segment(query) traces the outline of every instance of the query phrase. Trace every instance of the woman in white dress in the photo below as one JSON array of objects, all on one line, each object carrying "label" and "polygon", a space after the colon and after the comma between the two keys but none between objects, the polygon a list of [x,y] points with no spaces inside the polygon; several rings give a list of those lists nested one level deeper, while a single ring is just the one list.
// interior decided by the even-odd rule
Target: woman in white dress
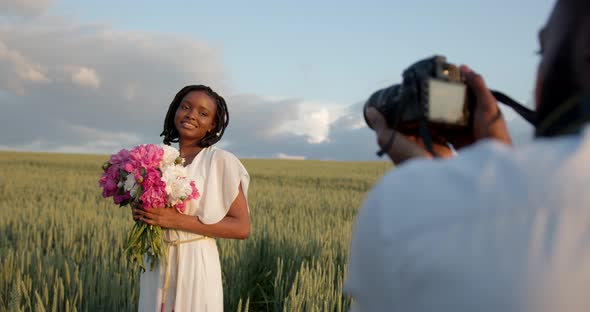
[{"label": "woman in white dress", "polygon": [[238,159],[231,153],[213,146],[222,136],[229,120],[227,108],[224,99],[208,87],[200,85],[192,85],[181,89],[172,102],[165,118],[164,129],[161,135],[165,144],[178,142],[181,156],[185,159],[190,177],[195,181],[201,197],[188,203],[184,215],[172,208],[153,209],[148,212],[140,209],[133,209],[133,219],[165,228],[165,239],[167,243],[168,257],[167,261],[161,261],[152,271],[148,270],[141,274],[138,311],[223,311],[223,295],[220,263],[215,238],[246,239],[249,235],[250,229],[249,210],[247,202],[247,192],[250,178],[247,171]]}]

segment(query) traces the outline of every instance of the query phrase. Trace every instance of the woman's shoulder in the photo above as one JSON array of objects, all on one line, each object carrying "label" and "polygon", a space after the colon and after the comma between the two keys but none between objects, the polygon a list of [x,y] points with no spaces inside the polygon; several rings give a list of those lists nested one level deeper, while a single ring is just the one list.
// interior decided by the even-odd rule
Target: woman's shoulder
[{"label": "woman's shoulder", "polygon": [[241,164],[241,161],[231,152],[221,148],[214,146],[210,146],[205,149],[208,157],[212,163],[237,163]]},{"label": "woman's shoulder", "polygon": [[211,146],[206,148],[206,155],[203,155],[207,158],[204,161],[204,165],[208,167],[209,174],[215,173],[218,174],[233,176],[233,175],[242,177],[245,176],[250,176],[247,170],[240,160],[233,153],[223,149]]},{"label": "woman's shoulder", "polygon": [[238,159],[233,153],[227,150],[215,146],[211,146],[207,148],[209,154],[214,158],[223,158]]}]

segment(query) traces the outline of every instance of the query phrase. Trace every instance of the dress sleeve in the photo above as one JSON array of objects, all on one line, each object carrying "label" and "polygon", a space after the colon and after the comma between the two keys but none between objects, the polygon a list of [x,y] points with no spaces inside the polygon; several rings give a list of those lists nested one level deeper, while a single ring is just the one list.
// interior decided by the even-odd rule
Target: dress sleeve
[{"label": "dress sleeve", "polygon": [[225,217],[234,201],[239,193],[240,182],[243,193],[247,201],[247,195],[250,177],[247,171],[238,158],[231,153],[223,150],[216,150],[211,159],[210,169],[207,176],[200,196],[200,208],[197,215],[202,223],[209,224],[214,224],[219,222]]}]

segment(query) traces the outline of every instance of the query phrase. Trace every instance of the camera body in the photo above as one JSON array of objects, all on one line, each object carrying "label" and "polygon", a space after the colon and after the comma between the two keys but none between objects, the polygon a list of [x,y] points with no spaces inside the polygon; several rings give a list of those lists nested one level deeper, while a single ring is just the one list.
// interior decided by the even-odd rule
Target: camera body
[{"label": "camera body", "polygon": [[[371,95],[365,104],[364,113],[368,107],[374,107],[383,115],[389,127],[405,134],[412,135],[416,134],[418,122],[426,121],[430,130],[440,136],[447,137],[470,133],[473,121],[473,101],[469,91],[457,66],[447,62],[444,56],[434,56],[419,61],[407,68],[403,73],[403,80],[401,84],[396,84],[377,91]],[[365,121],[371,126],[369,121],[365,117]]]}]

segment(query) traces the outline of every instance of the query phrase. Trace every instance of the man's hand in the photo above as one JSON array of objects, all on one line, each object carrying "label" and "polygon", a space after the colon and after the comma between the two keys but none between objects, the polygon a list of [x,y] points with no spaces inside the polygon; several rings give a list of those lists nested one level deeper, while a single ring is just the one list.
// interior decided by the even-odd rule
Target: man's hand
[{"label": "man's hand", "polygon": [[[462,65],[460,69],[464,76],[466,85],[470,88],[475,97],[475,104],[473,133],[467,135],[463,138],[447,138],[453,145],[457,149],[470,145],[479,140],[484,139],[494,139],[510,145],[512,141],[507,128],[505,120],[498,106],[497,101],[488,88],[481,76],[473,71],[468,66]],[[406,136],[392,129],[388,128],[384,117],[375,108],[369,107],[365,113],[372,129],[376,132],[378,144],[391,159],[394,163],[398,164],[409,159],[421,157],[432,158],[433,156],[426,150],[422,141],[419,137],[410,136]],[[449,157],[453,154],[448,147],[437,143],[433,143],[433,148],[437,156],[444,158]],[[388,145],[394,135],[393,144],[387,149]]]},{"label": "man's hand", "polygon": [[378,112],[375,108],[369,107],[366,112],[366,116],[371,128],[376,132],[378,145],[384,150],[394,135],[393,142],[388,150],[383,151],[388,155],[395,164],[398,164],[409,159],[421,157],[432,158],[432,155],[425,149],[414,139],[412,139],[392,129],[388,128],[385,119],[382,114]]},{"label": "man's hand", "polygon": [[[460,69],[465,78],[465,82],[474,94],[476,99],[474,115],[474,123],[473,136],[475,141],[488,138],[498,140],[506,144],[512,145],[512,141],[504,118],[498,106],[497,101],[488,88],[483,78],[478,74],[470,69],[468,66],[462,65]],[[456,146],[457,149],[463,146]]]}]

